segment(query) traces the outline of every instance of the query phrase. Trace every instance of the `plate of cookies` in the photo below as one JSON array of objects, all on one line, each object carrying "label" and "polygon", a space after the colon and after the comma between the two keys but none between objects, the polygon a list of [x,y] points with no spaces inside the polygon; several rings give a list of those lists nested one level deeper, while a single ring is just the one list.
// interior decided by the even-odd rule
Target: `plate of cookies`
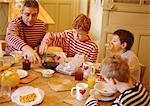
[{"label": "plate of cookies", "polygon": [[36,105],[42,102],[44,97],[44,91],[42,89],[31,87],[33,86],[24,86],[22,87],[21,87],[17,89],[12,93],[11,98],[12,102],[16,103],[18,105],[25,106],[29,106]]}]

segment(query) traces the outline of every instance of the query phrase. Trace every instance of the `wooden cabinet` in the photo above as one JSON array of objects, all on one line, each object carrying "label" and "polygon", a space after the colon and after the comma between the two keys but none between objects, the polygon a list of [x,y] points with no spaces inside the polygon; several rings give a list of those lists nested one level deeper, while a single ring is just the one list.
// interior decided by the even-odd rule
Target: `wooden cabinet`
[{"label": "wooden cabinet", "polygon": [[76,16],[78,13],[78,4],[79,0],[39,0],[39,1],[41,4],[46,10],[53,19],[55,23],[54,25],[48,25],[48,31],[62,31],[66,29],[69,29],[71,26],[73,20]]},{"label": "wooden cabinet", "polygon": [[[145,5],[143,1],[142,3],[140,2],[144,0],[130,0],[131,1],[140,1],[138,2],[132,3],[128,2],[128,3],[121,2],[121,0],[109,0],[105,0],[102,2],[102,6],[101,8],[103,9],[101,17],[102,19],[101,21],[102,25],[100,29],[101,30],[99,44],[100,44],[100,48],[99,61],[101,61],[108,53],[105,48],[105,46],[104,46],[107,41],[107,40],[111,38],[113,32],[118,29],[125,29],[131,31],[134,35],[135,40],[133,45],[132,50],[135,52],[139,59],[140,63],[144,64],[147,67],[144,78],[144,81],[150,90],[150,81],[149,83],[150,77],[150,45],[150,9],[150,5],[146,4]],[[126,1],[124,0],[122,0],[122,1]]]}]

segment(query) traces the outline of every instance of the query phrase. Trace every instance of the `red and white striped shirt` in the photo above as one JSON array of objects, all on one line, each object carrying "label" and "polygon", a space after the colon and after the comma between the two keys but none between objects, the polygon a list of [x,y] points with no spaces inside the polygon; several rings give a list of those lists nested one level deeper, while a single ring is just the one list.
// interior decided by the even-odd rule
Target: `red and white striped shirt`
[{"label": "red and white striped shirt", "polygon": [[6,43],[6,48],[5,50],[7,54],[8,54],[13,51],[16,50],[21,50],[23,46],[28,45],[32,47],[33,48],[37,46],[42,40],[46,32],[46,28],[43,21],[39,20],[38,19],[34,25],[30,27],[31,26],[26,26],[23,22],[21,15],[20,17],[17,17],[9,23],[6,34],[6,39],[5,37]]},{"label": "red and white striped shirt", "polygon": [[91,41],[91,39],[88,40],[84,42],[82,42],[78,40],[74,39],[74,37],[77,33],[76,31],[72,30],[66,30],[63,32],[50,32],[51,35],[49,36],[53,36],[52,39],[48,38],[50,39],[45,39],[46,37],[43,39],[42,43],[46,42],[44,41],[49,41],[48,44],[50,46],[57,46],[62,47],[64,52],[66,53],[68,57],[72,57],[76,55],[77,54],[84,54],[86,58],[87,58],[89,62],[96,62],[98,52],[98,48],[96,44],[95,43]]}]

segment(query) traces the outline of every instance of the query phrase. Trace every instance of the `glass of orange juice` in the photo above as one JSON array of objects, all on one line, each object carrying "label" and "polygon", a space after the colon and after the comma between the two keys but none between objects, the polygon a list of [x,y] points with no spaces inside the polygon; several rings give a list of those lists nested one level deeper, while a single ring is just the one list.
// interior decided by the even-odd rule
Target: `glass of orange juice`
[{"label": "glass of orange juice", "polygon": [[96,80],[96,77],[93,75],[92,75],[88,77],[88,84],[89,88],[93,88],[95,84]]},{"label": "glass of orange juice", "polygon": [[10,68],[11,66],[11,59],[10,61],[9,57],[4,57],[3,62],[3,69],[6,70]]}]

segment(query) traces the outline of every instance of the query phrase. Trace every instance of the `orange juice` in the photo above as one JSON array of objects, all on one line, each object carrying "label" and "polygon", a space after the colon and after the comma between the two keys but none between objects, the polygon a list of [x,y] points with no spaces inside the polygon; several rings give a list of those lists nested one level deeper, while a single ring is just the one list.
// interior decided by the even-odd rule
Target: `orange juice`
[{"label": "orange juice", "polygon": [[92,75],[88,77],[88,84],[89,88],[93,88],[95,84],[96,78],[94,75]]}]

